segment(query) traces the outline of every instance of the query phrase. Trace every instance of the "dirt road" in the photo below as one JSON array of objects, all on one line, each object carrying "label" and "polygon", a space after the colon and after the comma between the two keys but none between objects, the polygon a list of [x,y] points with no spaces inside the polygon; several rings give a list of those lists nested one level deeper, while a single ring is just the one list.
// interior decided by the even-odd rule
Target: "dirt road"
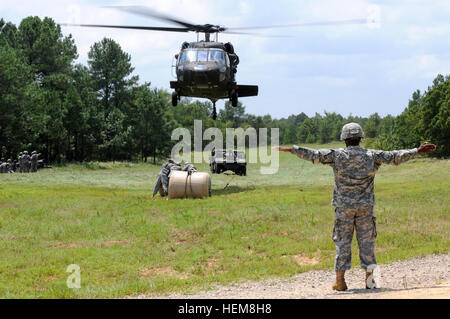
[{"label": "dirt road", "polygon": [[212,299],[233,298],[240,299],[280,299],[319,298],[323,299],[336,298],[370,298],[439,298],[450,299],[450,254],[444,255],[433,255],[384,265],[380,265],[380,279],[381,289],[365,290],[364,270],[357,268],[346,272],[346,279],[349,290],[345,292],[334,292],[330,288],[334,280],[334,271],[312,271],[299,274],[289,279],[274,279],[263,281],[253,281],[231,286],[220,286],[210,290],[187,295],[179,294],[172,294],[167,296],[141,295],[133,298],[192,299]]}]

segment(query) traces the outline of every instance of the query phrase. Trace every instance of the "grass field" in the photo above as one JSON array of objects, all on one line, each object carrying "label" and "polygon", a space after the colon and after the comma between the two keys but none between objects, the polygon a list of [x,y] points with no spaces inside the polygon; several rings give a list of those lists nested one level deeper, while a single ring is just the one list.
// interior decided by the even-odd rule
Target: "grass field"
[{"label": "grass field", "polygon": [[[274,276],[285,277],[312,269],[332,269],[334,261],[335,249],[331,237],[334,212],[330,205],[333,183],[333,171],[329,166],[313,165],[290,154],[281,153],[279,173],[274,175],[259,175],[259,165],[249,165],[247,177],[227,175],[213,175],[212,198],[200,200],[168,200],[158,197],[152,199],[151,194],[160,166],[128,163],[96,163],[58,167],[33,174],[0,174],[0,298],[107,298],[150,293],[160,294],[175,291],[190,291],[209,288],[213,284],[227,284],[249,279],[262,279]],[[377,258],[380,263],[435,253],[447,253],[450,247],[450,161],[420,158],[398,166],[382,166],[376,178]],[[71,263],[81,267],[81,289],[68,289],[66,283],[69,274],[66,270]],[[353,266],[359,266],[356,241],[353,241]],[[338,143],[313,147],[342,147]],[[209,168],[205,165],[197,165],[203,172]]]}]

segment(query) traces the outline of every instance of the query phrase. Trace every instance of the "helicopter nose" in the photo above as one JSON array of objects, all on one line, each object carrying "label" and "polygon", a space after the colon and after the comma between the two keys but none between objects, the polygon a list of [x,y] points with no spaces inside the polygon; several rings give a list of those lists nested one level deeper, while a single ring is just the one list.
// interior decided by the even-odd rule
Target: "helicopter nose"
[{"label": "helicopter nose", "polygon": [[191,83],[199,85],[204,85],[218,83],[222,81],[221,72],[221,66],[214,64],[202,64],[198,65],[195,65],[190,68],[184,68],[183,75],[184,82]]}]

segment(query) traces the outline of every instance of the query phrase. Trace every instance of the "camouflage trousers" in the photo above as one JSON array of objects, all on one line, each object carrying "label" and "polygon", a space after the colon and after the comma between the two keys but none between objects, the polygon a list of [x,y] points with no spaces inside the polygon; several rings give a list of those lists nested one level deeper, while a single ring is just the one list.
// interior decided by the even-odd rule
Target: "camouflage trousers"
[{"label": "camouflage trousers", "polygon": [[375,240],[377,235],[376,226],[376,219],[373,212],[373,206],[368,207],[353,207],[349,208],[341,207],[337,207],[335,211],[335,223],[333,231],[333,237],[336,247],[335,270],[349,270],[351,267],[351,245],[353,237],[354,229],[356,229],[356,236],[358,241],[360,262],[362,268],[366,269],[368,265],[376,264],[375,251]]}]

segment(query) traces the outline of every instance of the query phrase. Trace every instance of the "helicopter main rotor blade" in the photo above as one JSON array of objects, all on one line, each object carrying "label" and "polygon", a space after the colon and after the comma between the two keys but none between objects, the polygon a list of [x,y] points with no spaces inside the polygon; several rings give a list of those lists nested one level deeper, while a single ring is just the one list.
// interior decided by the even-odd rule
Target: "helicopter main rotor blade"
[{"label": "helicopter main rotor blade", "polygon": [[269,38],[289,38],[293,36],[288,35],[273,35],[257,33],[244,32],[230,31],[224,31],[221,33],[227,34],[244,35],[248,35],[260,37]]},{"label": "helicopter main rotor blade", "polygon": [[141,6],[106,6],[103,8],[109,8],[118,10],[123,11],[137,15],[149,18],[155,18],[163,21],[167,21],[176,24],[192,29],[196,29],[197,26],[177,18],[169,16],[170,15],[160,13],[151,9],[147,7]]},{"label": "helicopter main rotor blade", "polygon": [[230,28],[226,28],[226,31],[235,31],[246,30],[269,29],[278,28],[301,27],[316,26],[339,25],[344,25],[363,24],[367,24],[369,21],[366,19],[354,19],[350,20],[342,20],[334,21],[316,22],[309,23],[293,24],[282,25],[262,26],[246,27]]},{"label": "helicopter main rotor blade", "polygon": [[104,25],[82,24],[72,24],[62,23],[59,25],[66,26],[70,26],[89,27],[106,28],[125,29],[144,30],[159,31],[180,32],[189,32],[190,30],[191,29],[185,28],[179,28],[161,27],[157,27],[135,26],[130,26],[108,25]]}]

